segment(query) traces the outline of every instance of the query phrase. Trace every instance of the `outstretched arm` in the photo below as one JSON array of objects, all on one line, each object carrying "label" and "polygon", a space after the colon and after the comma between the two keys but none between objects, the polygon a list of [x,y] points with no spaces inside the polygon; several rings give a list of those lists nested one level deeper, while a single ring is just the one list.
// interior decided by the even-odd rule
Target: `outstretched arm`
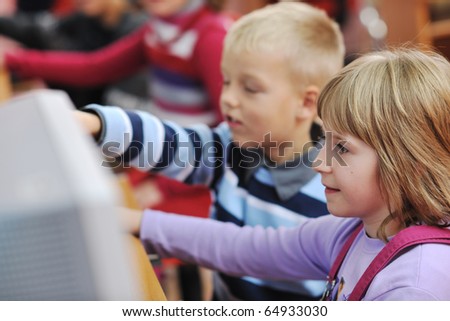
[{"label": "outstretched arm", "polygon": [[89,87],[107,84],[118,80],[135,72],[148,63],[145,50],[144,37],[146,30],[145,26],[129,36],[117,41],[109,46],[97,51],[88,53],[76,52],[52,51],[23,50],[15,52],[9,52],[0,55],[5,67],[20,74],[21,76],[26,77],[38,78],[64,85],[83,87]]},{"label": "outstretched arm", "polygon": [[[323,225],[330,222],[320,222],[312,220],[299,227],[278,229],[246,226],[240,227],[232,223],[224,223],[209,219],[198,218],[160,212],[152,210],[146,210],[141,217],[140,238],[148,253],[155,252],[163,256],[175,257],[185,261],[194,263],[232,275],[283,280],[308,279],[324,279],[328,271],[330,258],[326,257],[328,253],[324,249],[329,239],[322,236]],[[328,228],[336,229],[336,221],[330,223]]]},{"label": "outstretched arm", "polygon": [[124,208],[120,208],[119,212],[123,229],[127,232],[135,235],[139,235],[148,253],[157,253],[163,256],[176,257],[186,261],[195,263],[230,274],[279,279],[296,279],[301,277],[298,267],[293,264],[284,264],[286,257],[296,257],[292,254],[298,246],[298,231],[293,229],[278,230],[270,229],[266,230],[260,227],[247,227],[243,228],[231,223],[224,223],[209,219],[202,219],[150,210],[142,211]]},{"label": "outstretched arm", "polygon": [[[200,125],[189,128],[183,128],[171,122],[165,122],[148,113],[140,111],[128,111],[115,107],[104,107],[97,105],[89,105],[83,110],[98,114],[97,118],[87,117],[82,120],[90,133],[98,137],[98,143],[102,148],[102,153],[115,165],[117,161],[144,171],[154,171],[166,176],[188,183],[210,185],[222,176],[227,161],[226,152],[231,142],[230,130],[225,123],[216,128],[212,129],[205,125]],[[101,124],[97,123],[101,119]]]}]

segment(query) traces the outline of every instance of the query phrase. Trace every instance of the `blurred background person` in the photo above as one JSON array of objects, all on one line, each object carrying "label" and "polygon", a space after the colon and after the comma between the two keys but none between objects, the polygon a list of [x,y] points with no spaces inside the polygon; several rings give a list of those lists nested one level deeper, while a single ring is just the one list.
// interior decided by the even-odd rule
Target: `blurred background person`
[{"label": "blurred background person", "polygon": [[[129,0],[73,0],[73,8],[66,0],[64,7],[62,2],[54,0],[36,1],[29,1],[19,0],[15,3],[10,1],[11,10],[0,16],[0,34],[19,43],[26,48],[32,49],[49,50],[93,51],[104,47],[119,39],[135,30],[146,22],[147,18],[146,14],[134,10]],[[103,97],[106,86],[96,86],[92,88],[81,88],[77,86],[69,86],[50,81],[46,83],[50,88],[61,89],[66,91],[76,106],[83,106],[89,103],[103,103]],[[127,89],[133,88],[133,93],[145,95],[146,85],[145,75],[141,72],[134,75],[125,82],[113,85]]]}]

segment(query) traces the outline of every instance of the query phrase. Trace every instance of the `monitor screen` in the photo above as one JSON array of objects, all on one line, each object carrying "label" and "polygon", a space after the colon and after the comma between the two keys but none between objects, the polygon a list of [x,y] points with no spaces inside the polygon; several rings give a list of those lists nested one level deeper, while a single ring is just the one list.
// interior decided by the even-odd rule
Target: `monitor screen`
[{"label": "monitor screen", "polygon": [[132,300],[140,298],[138,282],[134,274],[121,230],[116,209],[120,199],[113,173],[107,168],[101,166],[101,155],[92,138],[83,131],[73,116],[74,107],[65,92],[53,90],[38,90],[15,97],[0,106],[0,145],[3,153],[0,159],[0,300]]}]

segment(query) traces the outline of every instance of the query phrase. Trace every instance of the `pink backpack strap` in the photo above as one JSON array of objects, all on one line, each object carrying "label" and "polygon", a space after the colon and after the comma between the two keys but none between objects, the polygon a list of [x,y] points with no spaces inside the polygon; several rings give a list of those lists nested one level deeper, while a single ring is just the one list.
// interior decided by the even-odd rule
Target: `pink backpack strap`
[{"label": "pink backpack strap", "polygon": [[388,265],[393,258],[401,251],[405,249],[419,244],[430,243],[435,243],[450,244],[450,231],[449,229],[430,226],[411,226],[399,232],[378,254],[368,267],[354,288],[348,299],[350,301],[360,301],[364,296],[373,279],[384,267]]},{"label": "pink backpack strap", "polygon": [[362,222],[360,222],[346,241],[334,262],[327,277],[326,288],[321,299],[322,300],[329,300],[337,281],[337,274],[344,260],[347,253],[354,241],[357,236],[360,232],[362,230],[363,226]]}]

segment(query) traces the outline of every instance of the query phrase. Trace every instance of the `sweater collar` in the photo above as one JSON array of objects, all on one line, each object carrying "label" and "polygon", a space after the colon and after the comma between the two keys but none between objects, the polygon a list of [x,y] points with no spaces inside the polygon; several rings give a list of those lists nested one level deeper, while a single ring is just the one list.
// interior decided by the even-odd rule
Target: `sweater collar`
[{"label": "sweater collar", "polygon": [[[272,166],[266,161],[262,162],[265,165],[261,165],[260,161],[248,164],[248,169],[245,176],[245,181],[248,182],[260,167],[263,166],[268,169],[272,177],[277,194],[281,200],[286,201],[292,197],[316,175],[315,171],[312,168],[314,159],[315,159],[319,152],[319,148],[320,144],[316,144],[305,153],[292,161],[286,162],[277,166]],[[258,153],[262,159],[264,157],[262,151],[258,149]],[[252,152],[257,153],[254,149]]]}]

